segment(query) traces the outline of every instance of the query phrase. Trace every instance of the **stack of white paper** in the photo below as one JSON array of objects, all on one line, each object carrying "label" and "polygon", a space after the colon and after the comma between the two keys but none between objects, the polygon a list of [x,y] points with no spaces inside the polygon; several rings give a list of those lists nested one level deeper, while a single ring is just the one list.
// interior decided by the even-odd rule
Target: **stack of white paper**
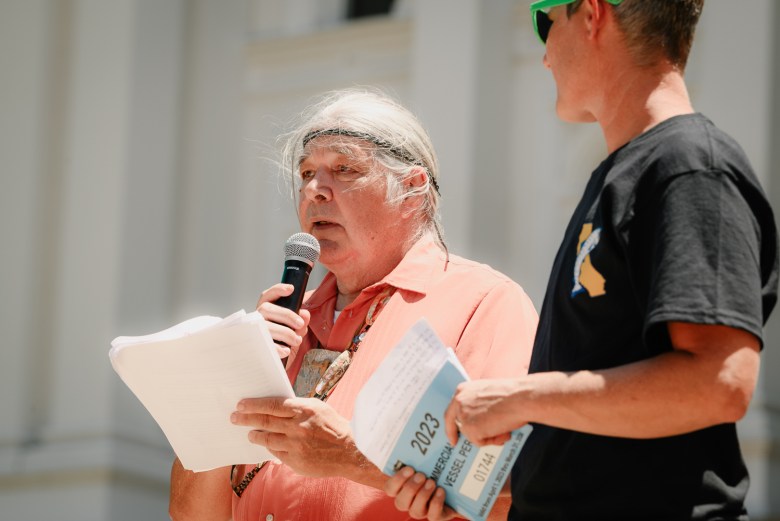
[{"label": "stack of white paper", "polygon": [[253,428],[235,426],[230,421],[230,416],[240,399],[251,397],[294,397],[293,391],[262,316],[256,312],[247,314],[242,310],[224,319],[207,316],[193,318],[163,331],[149,335],[132,337],[118,337],[112,341],[109,355],[113,368],[146,408],[159,425],[185,468],[194,471],[203,471],[234,464],[256,463],[274,458],[265,448],[248,442],[247,434]]}]

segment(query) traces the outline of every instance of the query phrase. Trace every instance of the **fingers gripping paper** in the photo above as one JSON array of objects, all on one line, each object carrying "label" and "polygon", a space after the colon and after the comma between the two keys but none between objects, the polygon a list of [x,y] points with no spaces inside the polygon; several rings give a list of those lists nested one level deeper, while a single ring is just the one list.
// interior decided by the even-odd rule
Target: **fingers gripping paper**
[{"label": "fingers gripping paper", "polygon": [[424,319],[413,326],[401,341],[389,354],[358,394],[352,424],[357,448],[386,474],[391,475],[407,464],[432,478],[446,493],[445,502],[462,515],[476,521],[484,520],[489,513],[531,429],[528,425],[513,432],[510,440],[502,446],[475,447],[462,435],[454,447],[447,440],[444,431],[444,413],[459,383],[468,380],[466,372],[451,349],[445,347]]},{"label": "fingers gripping paper", "polygon": [[224,319],[208,316],[196,317],[158,333],[134,337],[118,337],[112,341],[109,356],[114,369],[159,425],[185,468],[194,471],[203,471],[234,464],[257,463],[274,458],[264,447],[250,443],[247,436],[252,427],[235,426],[229,421],[239,399],[251,397],[293,397],[293,391],[262,316],[256,312],[247,314],[242,310]]}]

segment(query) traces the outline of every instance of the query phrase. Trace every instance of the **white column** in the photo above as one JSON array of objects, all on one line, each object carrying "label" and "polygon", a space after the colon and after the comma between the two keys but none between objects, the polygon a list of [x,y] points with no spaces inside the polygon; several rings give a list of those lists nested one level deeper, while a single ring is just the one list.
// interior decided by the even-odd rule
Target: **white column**
[{"label": "white column", "polygon": [[170,320],[173,207],[171,203],[177,165],[180,78],[184,5],[181,0],[160,3],[147,0],[76,0],[69,2],[7,2],[1,7],[3,55],[14,67],[2,99],[13,107],[15,124],[3,117],[3,143],[10,143],[8,154],[3,153],[4,171],[10,159],[19,173],[3,192],[3,221],[16,226],[2,229],[20,247],[9,255],[11,292],[0,297],[14,345],[10,349],[10,364],[1,363],[3,402],[0,478],[0,519],[60,519],[166,519],[168,473],[172,455],[158,429],[111,371],[106,354],[112,337]]},{"label": "white column", "polygon": [[38,362],[45,363],[46,354],[40,344],[45,335],[50,307],[47,269],[51,264],[53,234],[48,228],[54,223],[52,198],[44,196],[46,186],[56,187],[57,174],[49,169],[57,155],[56,130],[60,123],[59,114],[50,102],[55,95],[51,87],[54,77],[50,74],[53,58],[51,48],[58,32],[57,9],[47,0],[17,0],[4,2],[0,8],[0,73],[4,77],[0,84],[0,157],[3,163],[0,175],[0,291],[0,329],[3,335],[3,347],[0,353],[0,393],[5,399],[0,400],[0,473],[14,472],[17,446],[34,439],[40,411],[34,401],[47,386],[44,380],[37,389],[30,380],[30,370]]},{"label": "white column", "polygon": [[105,353],[106,340],[110,341],[116,317],[122,225],[123,197],[127,168],[133,53],[132,49],[135,14],[132,0],[116,1],[109,4],[94,0],[83,0],[74,4],[71,58],[66,106],[67,118],[62,169],[61,213],[59,223],[59,249],[61,253],[54,296],[55,310],[50,319],[53,330],[52,349],[53,375],[49,425],[45,436],[53,441],[107,430],[109,423],[110,395],[105,392],[110,386],[110,374],[105,369],[105,358],[96,355]]},{"label": "white column", "polygon": [[[414,108],[429,129],[440,158],[443,220],[448,241],[454,251],[489,264],[534,290],[535,254],[539,251],[530,247],[537,240],[534,213],[528,210],[538,205],[550,212],[551,205],[539,201],[543,195],[535,187],[550,186],[549,180],[534,179],[545,168],[535,169],[534,164],[543,163],[543,155],[532,144],[537,141],[553,142],[534,135],[527,141],[518,137],[537,115],[547,128],[554,128],[553,116],[542,103],[551,96],[537,97],[535,91],[524,90],[534,87],[544,72],[540,63],[518,65],[518,52],[524,59],[530,36],[518,35],[518,7],[514,1],[417,1],[411,4],[414,16],[414,37],[411,52]],[[544,282],[540,282],[536,295],[543,293]],[[545,256],[538,264],[546,263],[549,257]],[[555,89],[550,80],[549,91]]]},{"label": "white column", "polygon": [[412,3],[414,26],[411,52],[412,90],[412,107],[427,127],[439,156],[441,176],[440,184],[443,197],[442,211],[445,234],[450,247],[455,251],[465,255],[471,246],[469,234],[474,209],[471,194],[473,188],[474,144],[478,106],[477,101],[477,80],[481,12],[488,6],[478,0],[427,0]]},{"label": "white column", "polygon": [[508,0],[496,0],[488,2],[479,2],[478,37],[476,52],[476,67],[473,72],[475,85],[474,127],[470,130],[473,154],[469,168],[471,198],[474,202],[469,229],[471,255],[507,273],[513,268],[517,268],[517,260],[511,257],[512,244],[521,240],[512,221],[512,207],[517,201],[518,194],[509,189],[512,185],[511,165],[516,162],[516,145],[509,130],[513,126],[511,109],[516,95],[512,83],[513,2]]},{"label": "white column", "polygon": [[241,145],[247,137],[243,135],[242,105],[243,53],[246,40],[245,27],[246,3],[242,1],[222,2],[196,0],[188,3],[191,14],[186,50],[187,54],[182,118],[181,175],[178,186],[176,252],[172,276],[175,282],[174,305],[177,309],[177,319],[201,314],[226,315],[236,310],[231,266],[239,238],[236,232],[240,211],[236,203],[240,196],[239,174]]}]

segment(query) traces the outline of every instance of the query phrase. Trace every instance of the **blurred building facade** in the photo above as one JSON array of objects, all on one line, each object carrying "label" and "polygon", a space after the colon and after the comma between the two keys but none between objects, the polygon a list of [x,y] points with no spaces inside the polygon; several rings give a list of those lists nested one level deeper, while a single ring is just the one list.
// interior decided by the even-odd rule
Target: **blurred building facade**
[{"label": "blurred building facade", "polygon": [[[279,280],[283,241],[297,230],[294,210],[275,163],[275,140],[290,119],[323,91],[356,85],[377,86],[395,95],[418,114],[431,133],[442,166],[443,219],[450,250],[489,263],[521,283],[539,308],[558,240],[590,173],[606,153],[598,127],[562,124],[554,117],[555,83],[541,64],[544,49],[533,36],[526,0],[388,0],[0,0],[0,240],[0,332],[0,521],[167,519],[168,481],[172,452],[158,428],[109,367],[107,352],[112,337],[152,332],[198,314],[224,315],[253,307],[260,291]],[[780,210],[780,47],[780,8],[773,0],[752,0],[747,17],[744,2],[710,1],[705,8],[686,75],[695,106],[742,143],[776,209]],[[753,476],[748,505],[754,520],[780,520],[780,310],[769,323],[760,383],[749,414],[740,424],[744,454]]]}]

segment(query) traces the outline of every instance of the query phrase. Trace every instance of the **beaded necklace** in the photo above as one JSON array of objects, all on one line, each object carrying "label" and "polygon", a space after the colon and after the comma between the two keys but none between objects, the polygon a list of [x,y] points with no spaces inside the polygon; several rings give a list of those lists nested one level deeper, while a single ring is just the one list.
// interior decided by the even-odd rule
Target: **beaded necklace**
[{"label": "beaded necklace", "polygon": [[375,321],[377,316],[385,306],[391,297],[395,289],[393,286],[388,286],[376,296],[370,306],[366,316],[363,322],[356,330],[348,347],[341,353],[336,358],[328,367],[312,391],[309,396],[325,401],[332,391],[335,386],[345,373],[349,366],[355,353],[358,349],[361,342]]}]

